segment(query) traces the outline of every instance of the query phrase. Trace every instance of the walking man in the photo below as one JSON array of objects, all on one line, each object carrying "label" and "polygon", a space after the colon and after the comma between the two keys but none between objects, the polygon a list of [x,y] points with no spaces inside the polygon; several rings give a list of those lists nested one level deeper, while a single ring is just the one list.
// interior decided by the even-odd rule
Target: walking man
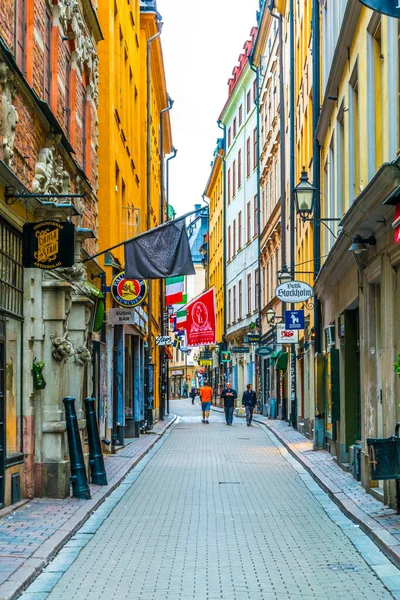
[{"label": "walking man", "polygon": [[221,398],[223,398],[224,402],[224,406],[226,422],[227,425],[232,425],[235,400],[237,397],[237,392],[231,388],[231,382],[227,382],[226,385],[221,394]]},{"label": "walking man", "polygon": [[246,416],[247,426],[250,426],[252,420],[254,408],[257,404],[257,398],[255,393],[252,388],[252,384],[247,384],[247,390],[243,394],[242,400],[242,404],[246,410]]},{"label": "walking man", "polygon": [[202,422],[208,424],[209,420],[210,409],[213,392],[212,388],[209,386],[208,381],[204,381],[204,386],[200,388],[200,393],[202,409]]},{"label": "walking man", "polygon": [[190,392],[190,396],[192,401],[192,406],[194,403],[194,402],[196,394],[196,390],[194,386],[193,385]]}]

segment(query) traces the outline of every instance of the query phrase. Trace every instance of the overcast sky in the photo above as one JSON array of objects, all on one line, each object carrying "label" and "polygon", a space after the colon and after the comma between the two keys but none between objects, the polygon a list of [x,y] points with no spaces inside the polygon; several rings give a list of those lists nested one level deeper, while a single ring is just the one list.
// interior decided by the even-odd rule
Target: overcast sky
[{"label": "overcast sky", "polygon": [[177,157],[170,161],[170,202],[179,215],[189,211],[194,204],[202,202],[201,196],[205,188],[210,172],[210,166],[218,137],[222,137],[222,132],[217,126],[216,122],[227,98],[227,83],[252,26],[256,25],[256,13],[260,0],[204,0],[200,2],[176,0],[158,0],[157,7],[163,19],[162,40],[168,91],[175,102],[171,114],[173,142],[178,151]]}]

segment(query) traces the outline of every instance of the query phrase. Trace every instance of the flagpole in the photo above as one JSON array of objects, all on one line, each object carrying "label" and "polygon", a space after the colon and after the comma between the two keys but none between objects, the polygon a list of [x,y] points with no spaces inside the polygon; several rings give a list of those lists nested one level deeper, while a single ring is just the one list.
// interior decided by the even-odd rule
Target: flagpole
[{"label": "flagpole", "polygon": [[82,260],[82,262],[86,262],[104,254],[112,250],[132,241],[139,239],[151,232],[165,228],[169,226],[173,223],[187,218],[192,215],[209,209],[208,205],[206,205],[201,208],[187,213],[181,216],[176,219],[170,220],[156,227],[155,227],[133,237],[116,244],[102,251],[88,257]]}]

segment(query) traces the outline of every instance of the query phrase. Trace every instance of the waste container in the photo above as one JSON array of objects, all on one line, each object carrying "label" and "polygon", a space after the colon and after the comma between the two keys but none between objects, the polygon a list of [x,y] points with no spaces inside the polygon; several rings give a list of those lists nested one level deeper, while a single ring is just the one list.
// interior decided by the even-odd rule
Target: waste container
[{"label": "waste container", "polygon": [[269,411],[269,418],[274,419],[276,418],[276,399],[274,398],[270,398]]}]

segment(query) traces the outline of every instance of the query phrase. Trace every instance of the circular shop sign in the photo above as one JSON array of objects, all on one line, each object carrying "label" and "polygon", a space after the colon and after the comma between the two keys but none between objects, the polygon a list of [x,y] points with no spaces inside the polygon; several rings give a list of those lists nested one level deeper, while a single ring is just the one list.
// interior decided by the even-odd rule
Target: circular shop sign
[{"label": "circular shop sign", "polygon": [[266,357],[270,356],[274,352],[274,348],[270,346],[261,346],[257,348],[256,347],[255,353],[256,355],[261,356],[266,356]]},{"label": "circular shop sign", "polygon": [[146,299],[148,291],[148,285],[147,280],[141,279],[126,279],[123,271],[114,278],[111,287],[111,294],[115,301],[121,306],[132,308],[138,306]]},{"label": "circular shop sign", "polygon": [[275,291],[277,298],[283,302],[290,303],[300,303],[307,300],[313,296],[313,291],[312,287],[307,284],[303,282],[297,281],[292,281],[281,284],[277,287]]}]

